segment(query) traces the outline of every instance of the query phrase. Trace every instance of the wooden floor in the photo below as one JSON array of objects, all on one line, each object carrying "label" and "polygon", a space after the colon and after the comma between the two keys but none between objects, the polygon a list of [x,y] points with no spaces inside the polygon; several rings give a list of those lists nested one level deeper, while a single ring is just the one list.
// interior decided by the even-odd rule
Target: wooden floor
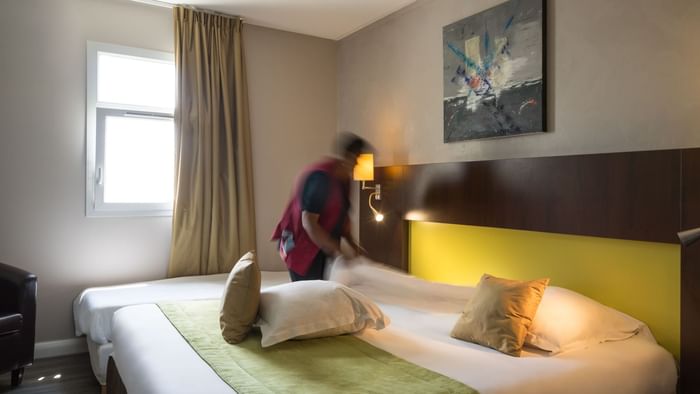
[{"label": "wooden floor", "polygon": [[22,394],[27,393],[87,394],[100,394],[100,387],[91,370],[88,353],[83,354],[36,360],[33,366],[25,368],[23,383],[17,388],[11,390],[10,381],[11,377],[10,373],[0,375],[0,393]]}]

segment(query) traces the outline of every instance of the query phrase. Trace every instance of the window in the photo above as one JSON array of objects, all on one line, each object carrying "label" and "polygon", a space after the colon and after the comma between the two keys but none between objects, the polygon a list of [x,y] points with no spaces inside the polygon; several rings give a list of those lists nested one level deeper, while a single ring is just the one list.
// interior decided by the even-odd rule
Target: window
[{"label": "window", "polygon": [[175,100],[175,68],[172,54],[100,43],[87,42],[87,96],[86,215],[91,216],[159,216],[172,214],[174,183],[174,127],[173,116]]}]

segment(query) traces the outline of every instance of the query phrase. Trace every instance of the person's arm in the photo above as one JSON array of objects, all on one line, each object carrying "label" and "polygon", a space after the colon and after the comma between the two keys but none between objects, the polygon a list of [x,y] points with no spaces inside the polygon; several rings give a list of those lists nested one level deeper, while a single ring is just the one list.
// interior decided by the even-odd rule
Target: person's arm
[{"label": "person's arm", "polygon": [[340,247],[340,242],[332,238],[329,233],[322,228],[319,222],[319,214],[306,211],[302,211],[302,225],[311,240],[329,256],[334,257],[342,253]]}]

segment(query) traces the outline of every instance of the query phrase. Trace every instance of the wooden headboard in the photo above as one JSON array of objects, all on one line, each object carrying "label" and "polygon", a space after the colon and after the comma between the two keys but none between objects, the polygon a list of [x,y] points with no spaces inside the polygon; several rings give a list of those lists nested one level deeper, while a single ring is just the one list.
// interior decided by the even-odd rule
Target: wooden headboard
[{"label": "wooden headboard", "polygon": [[[380,167],[375,169],[375,183],[381,183],[383,200],[373,203],[385,213],[385,221],[380,224],[374,223],[366,203],[368,196],[366,190],[360,196],[360,241],[373,259],[390,264],[406,271],[408,267],[408,220],[471,225],[655,242],[678,243],[676,235],[679,230],[700,227],[700,148],[503,160]],[[700,242],[682,250],[681,274],[681,371],[691,371],[700,364],[700,323]],[[690,387],[700,387],[700,376],[694,377],[689,373],[681,373],[682,392],[690,392]]]}]

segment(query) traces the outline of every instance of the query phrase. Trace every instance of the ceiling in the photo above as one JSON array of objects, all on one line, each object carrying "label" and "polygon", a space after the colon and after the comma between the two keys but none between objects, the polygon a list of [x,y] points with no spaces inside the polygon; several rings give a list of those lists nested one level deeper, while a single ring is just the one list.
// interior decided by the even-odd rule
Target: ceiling
[{"label": "ceiling", "polygon": [[160,2],[174,4],[185,4],[204,9],[240,16],[244,18],[247,23],[335,40],[339,40],[384,17],[416,1],[417,0],[162,0],[158,1],[150,0],[134,0],[139,2],[156,4]]}]

